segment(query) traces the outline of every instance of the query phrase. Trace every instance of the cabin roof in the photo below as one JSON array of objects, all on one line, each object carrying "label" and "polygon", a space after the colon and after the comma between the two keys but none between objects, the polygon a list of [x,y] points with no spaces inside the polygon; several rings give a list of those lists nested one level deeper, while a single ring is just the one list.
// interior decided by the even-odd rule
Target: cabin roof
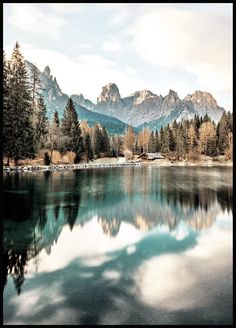
[{"label": "cabin roof", "polygon": [[144,157],[148,159],[162,159],[165,157],[159,153],[143,153],[137,157],[140,158]]}]

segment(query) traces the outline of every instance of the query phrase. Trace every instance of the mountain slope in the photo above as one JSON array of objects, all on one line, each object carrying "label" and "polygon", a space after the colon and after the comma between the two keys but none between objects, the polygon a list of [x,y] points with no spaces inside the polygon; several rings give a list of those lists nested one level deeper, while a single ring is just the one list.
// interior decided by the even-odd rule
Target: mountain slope
[{"label": "mountain slope", "polygon": [[[69,96],[62,92],[57,82],[56,78],[51,75],[50,67],[46,66],[43,72],[39,72],[39,77],[41,81],[42,85],[42,89],[41,93],[44,99],[45,104],[47,109],[47,114],[50,120],[52,118],[55,111],[57,110],[59,115],[60,120],[63,116],[64,110],[66,106]],[[81,95],[71,95],[75,105],[79,120],[87,120],[88,124],[91,126],[97,123],[104,125],[108,132],[112,134],[123,134],[129,125],[115,118],[102,114],[92,111],[85,107],[80,105],[82,103],[87,106],[91,108],[93,107],[93,103],[86,99]],[[25,61],[28,71],[31,72],[32,68],[35,67],[33,64],[28,61]]]},{"label": "mountain slope", "polygon": [[103,87],[100,95],[97,99],[97,105],[93,107],[94,111],[115,117],[127,123],[137,127],[141,125],[149,123],[152,125],[152,122],[159,120],[168,121],[168,117],[178,120],[182,117],[185,118],[191,118],[196,114],[203,116],[207,113],[214,121],[218,122],[224,110],[224,109],[218,106],[216,101],[210,93],[200,91],[196,91],[191,95],[187,95],[184,99],[180,99],[178,95],[175,91],[171,90],[169,92],[165,97],[159,96],[148,90],[138,91],[127,97],[121,98],[118,87],[114,83],[110,83]]},{"label": "mountain slope", "polygon": [[[102,91],[95,104],[89,100],[84,98],[82,94],[73,94],[71,96],[75,104],[79,119],[83,120],[87,120],[90,127],[96,123],[104,125],[109,133],[121,134],[124,133],[128,125],[133,125],[136,133],[144,127],[158,130],[175,119],[178,121],[184,118],[192,119],[195,114],[203,116],[207,113],[217,123],[225,110],[217,105],[216,101],[210,93],[197,90],[192,94],[188,94],[184,99],[180,99],[177,93],[172,90],[165,96],[155,94],[149,90],[137,91],[127,97],[122,98],[116,83],[109,83],[102,87]],[[44,98],[49,118],[51,119],[56,109],[61,119],[69,96],[61,91],[56,78],[51,75],[50,67],[46,66],[43,72],[38,71],[43,87],[42,94]],[[35,66],[26,60],[26,65],[29,71]]]}]

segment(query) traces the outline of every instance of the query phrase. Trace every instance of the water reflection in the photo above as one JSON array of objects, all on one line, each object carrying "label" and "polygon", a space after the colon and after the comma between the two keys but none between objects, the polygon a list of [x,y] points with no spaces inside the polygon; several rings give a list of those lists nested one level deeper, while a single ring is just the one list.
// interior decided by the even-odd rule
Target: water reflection
[{"label": "water reflection", "polygon": [[[4,175],[4,276],[3,287],[7,285],[7,279],[11,276],[18,294],[22,293],[24,278],[32,277],[48,288],[39,275],[35,275],[35,271],[42,275],[63,271],[65,275],[70,266],[76,266],[76,272],[80,271],[80,278],[89,282],[92,294],[92,286],[99,284],[104,287],[104,283],[114,286],[119,283],[124,287],[133,286],[129,293],[135,293],[140,303],[159,307],[169,289],[174,291],[178,283],[173,281],[176,271],[180,274],[177,280],[186,281],[186,289],[195,282],[186,278],[193,274],[185,264],[185,258],[194,257],[203,258],[209,251],[211,243],[215,246],[217,242],[230,240],[228,236],[215,233],[216,239],[208,239],[208,252],[205,239],[197,233],[214,226],[219,214],[230,217],[232,208],[232,169],[221,168],[126,168],[121,169],[93,170],[30,174]],[[127,275],[124,281],[123,272],[132,272],[132,284]],[[96,322],[96,317],[92,321],[91,316],[82,322]],[[168,259],[166,254],[181,252],[181,255],[173,254]],[[152,289],[147,283],[156,280]],[[223,258],[223,251],[219,249],[219,258]],[[185,291],[176,289],[176,296]],[[77,282],[81,292],[85,289]],[[163,277],[169,277],[164,285]],[[161,292],[160,283],[166,291]],[[211,270],[215,269],[214,262]]]}]

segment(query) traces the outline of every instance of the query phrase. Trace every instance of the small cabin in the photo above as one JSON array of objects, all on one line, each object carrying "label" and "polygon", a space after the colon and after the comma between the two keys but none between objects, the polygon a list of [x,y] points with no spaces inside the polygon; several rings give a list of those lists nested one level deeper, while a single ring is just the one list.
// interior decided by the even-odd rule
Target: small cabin
[{"label": "small cabin", "polygon": [[143,153],[137,157],[144,160],[148,160],[152,161],[158,159],[164,159],[165,157],[159,153]]}]

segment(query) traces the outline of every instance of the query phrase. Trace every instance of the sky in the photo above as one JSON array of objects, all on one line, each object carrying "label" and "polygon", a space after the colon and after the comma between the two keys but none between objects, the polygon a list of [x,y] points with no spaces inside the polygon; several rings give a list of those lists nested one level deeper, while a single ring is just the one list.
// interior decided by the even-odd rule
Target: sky
[{"label": "sky", "polygon": [[111,82],[116,83],[122,97],[128,96],[138,90],[150,90],[154,93],[164,96],[168,93],[170,89],[175,90],[181,99],[197,90],[210,92],[217,101],[218,105],[232,112],[232,14],[233,4],[222,4],[103,4],[4,4],[3,14],[3,43],[7,58],[10,58],[15,42],[19,42],[21,51],[25,58],[33,63],[41,70],[49,66],[63,92],[70,95],[82,93],[84,97],[94,102],[100,94],[103,86]]}]

